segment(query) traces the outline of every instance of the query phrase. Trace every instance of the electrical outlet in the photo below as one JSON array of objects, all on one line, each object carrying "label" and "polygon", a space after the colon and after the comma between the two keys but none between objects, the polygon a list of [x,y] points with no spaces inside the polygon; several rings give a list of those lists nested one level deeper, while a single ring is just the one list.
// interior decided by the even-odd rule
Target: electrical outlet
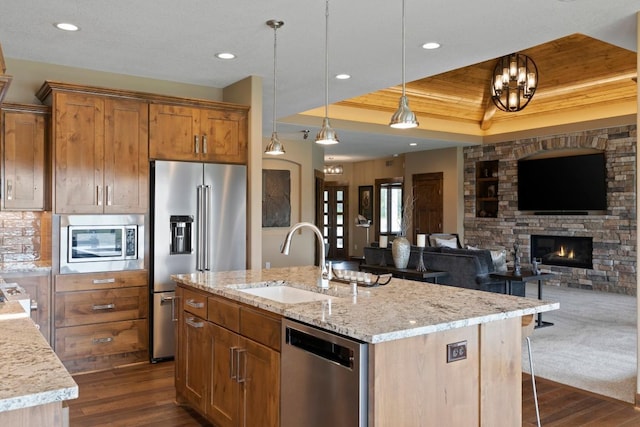
[{"label": "electrical outlet", "polygon": [[354,250],[357,250],[358,249],[358,245],[356,244],[354,244]]},{"label": "electrical outlet", "polygon": [[455,343],[447,344],[447,363],[449,363],[460,360],[466,359],[467,355],[467,340],[458,342]]},{"label": "electrical outlet", "polygon": [[269,269],[271,268],[271,264],[268,260],[266,263],[265,261],[265,269]]}]

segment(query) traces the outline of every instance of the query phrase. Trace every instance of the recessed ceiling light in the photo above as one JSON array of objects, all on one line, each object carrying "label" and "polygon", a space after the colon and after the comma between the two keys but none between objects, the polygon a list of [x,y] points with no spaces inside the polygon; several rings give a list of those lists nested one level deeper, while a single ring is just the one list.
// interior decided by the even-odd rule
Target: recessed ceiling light
[{"label": "recessed ceiling light", "polygon": [[408,145],[412,146],[416,146],[419,145],[415,142],[413,142]]},{"label": "recessed ceiling light", "polygon": [[61,30],[74,32],[79,30],[79,27],[71,23],[70,23],[60,22],[62,23],[58,23],[54,24],[55,27]]},{"label": "recessed ceiling light", "polygon": [[431,50],[440,48],[441,45],[439,43],[435,42],[427,42],[422,45],[422,48],[427,50]]},{"label": "recessed ceiling light", "polygon": [[232,53],[226,52],[221,52],[223,53],[218,53],[215,55],[218,59],[222,59],[226,60],[235,59],[236,57],[236,55]]},{"label": "recessed ceiling light", "polygon": [[351,75],[344,73],[340,74],[338,74],[334,77],[337,79],[342,80],[350,79],[351,77]]}]

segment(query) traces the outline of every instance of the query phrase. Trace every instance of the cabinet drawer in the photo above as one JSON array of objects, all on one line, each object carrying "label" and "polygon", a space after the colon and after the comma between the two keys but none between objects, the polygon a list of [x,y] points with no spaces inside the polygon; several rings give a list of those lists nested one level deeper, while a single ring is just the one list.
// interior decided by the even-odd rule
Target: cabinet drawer
[{"label": "cabinet drawer", "polygon": [[240,316],[240,310],[237,303],[216,297],[208,297],[208,314],[207,319],[210,321],[235,332],[239,332]]},{"label": "cabinet drawer", "polygon": [[67,360],[139,351],[148,349],[147,319],[127,321],[61,328],[56,329],[55,348],[56,353],[61,360]]},{"label": "cabinet drawer", "polygon": [[56,292],[62,292],[88,290],[95,290],[128,287],[148,287],[148,274],[147,270],[135,270],[131,271],[107,272],[98,273],[56,275],[55,280]]},{"label": "cabinet drawer", "polygon": [[133,320],[147,317],[148,311],[148,297],[147,288],[139,287],[135,288],[124,288],[105,290],[84,291],[63,293],[56,293],[55,298],[55,327],[73,326],[125,320]]},{"label": "cabinet drawer", "polygon": [[188,289],[184,289],[183,295],[182,308],[183,310],[191,313],[201,318],[207,318],[207,296],[203,294],[192,291]]},{"label": "cabinet drawer", "polygon": [[281,346],[281,318],[273,315],[255,310],[247,307],[240,307],[240,334],[257,342],[279,351]]}]

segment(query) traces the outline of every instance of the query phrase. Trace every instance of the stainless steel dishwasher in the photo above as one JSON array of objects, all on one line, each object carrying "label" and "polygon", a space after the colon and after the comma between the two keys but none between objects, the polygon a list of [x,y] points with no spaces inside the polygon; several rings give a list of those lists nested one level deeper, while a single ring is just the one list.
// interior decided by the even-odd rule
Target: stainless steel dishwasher
[{"label": "stainless steel dishwasher", "polygon": [[368,349],[366,343],[347,338],[295,321],[284,319],[283,324],[281,359],[281,427],[365,427],[367,423],[367,365]]}]

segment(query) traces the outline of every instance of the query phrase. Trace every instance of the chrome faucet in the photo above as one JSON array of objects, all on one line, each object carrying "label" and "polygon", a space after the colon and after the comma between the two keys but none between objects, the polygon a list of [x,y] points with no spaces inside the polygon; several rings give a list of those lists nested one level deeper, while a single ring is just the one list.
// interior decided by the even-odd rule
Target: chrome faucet
[{"label": "chrome faucet", "polygon": [[324,237],[318,227],[311,223],[307,222],[300,222],[292,226],[286,235],[285,240],[281,249],[281,254],[289,255],[292,237],[297,230],[304,227],[308,227],[313,230],[318,238],[320,245],[320,257],[321,275],[318,279],[318,287],[325,289],[329,288],[329,281],[332,279],[330,270],[328,270],[325,264],[325,248]]}]

